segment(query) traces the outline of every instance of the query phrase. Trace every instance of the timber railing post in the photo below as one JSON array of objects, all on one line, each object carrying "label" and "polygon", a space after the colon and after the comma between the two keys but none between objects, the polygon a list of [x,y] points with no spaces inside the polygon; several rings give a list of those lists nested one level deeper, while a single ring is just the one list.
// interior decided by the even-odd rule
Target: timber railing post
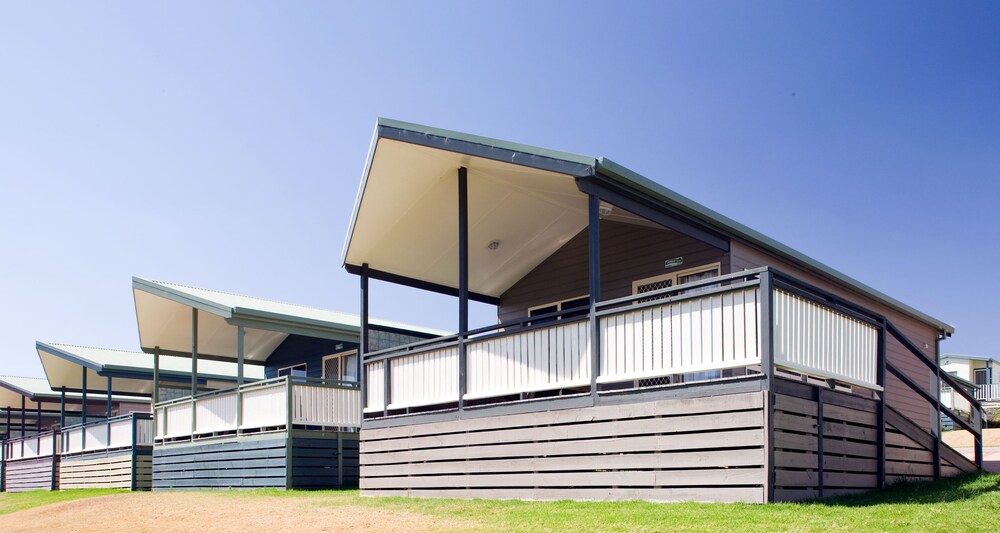
[{"label": "timber railing post", "polygon": [[767,466],[765,473],[765,503],[774,501],[776,474],[774,458],[774,407],[775,403],[774,384],[774,326],[773,307],[774,297],[773,272],[769,269],[760,273],[760,339],[761,371],[764,377],[765,411],[766,422],[765,433],[765,459]]},{"label": "timber railing post", "polygon": [[469,327],[468,323],[469,295],[469,236],[468,217],[469,213],[468,198],[468,173],[466,167],[459,167],[458,172],[458,257],[459,261],[458,270],[459,321],[458,350],[458,407],[461,412],[464,406],[464,399],[467,389],[467,354],[465,341]]},{"label": "timber railing post", "polygon": [[881,389],[878,393],[879,399],[877,410],[877,488],[884,488],[886,484],[886,400],[887,332],[887,323],[883,318],[878,331],[878,337],[876,383]]},{"label": "timber railing post", "polygon": [[983,411],[981,407],[977,408],[974,405],[971,410],[972,418],[972,424],[976,431],[974,435],[975,439],[975,463],[978,469],[982,470],[983,466],[983,455],[982,422]]},{"label": "timber railing post", "polygon": [[936,410],[936,414],[934,422],[935,432],[934,430],[935,437],[933,455],[933,469],[934,479],[938,481],[941,477],[941,443],[942,439],[941,430],[941,372],[940,349],[940,343],[942,339],[942,335],[938,334],[935,340],[935,395],[936,401],[935,406]]},{"label": "timber railing post", "polygon": [[131,464],[130,489],[134,492],[137,488],[137,474],[136,470],[137,464],[137,421],[135,413],[131,413]]},{"label": "timber railing post", "polygon": [[600,374],[601,342],[600,335],[599,318],[596,313],[596,306],[600,298],[600,198],[592,193],[588,198],[588,251],[589,291],[590,296],[589,319],[591,342],[590,364],[591,368],[591,394],[596,403],[598,389],[597,380]]}]

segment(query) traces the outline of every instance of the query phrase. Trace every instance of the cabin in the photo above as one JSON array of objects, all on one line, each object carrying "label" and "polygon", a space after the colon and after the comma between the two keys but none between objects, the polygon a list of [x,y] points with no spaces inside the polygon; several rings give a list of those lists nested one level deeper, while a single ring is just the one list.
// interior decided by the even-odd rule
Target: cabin
[{"label": "cabin", "polygon": [[[153,419],[150,405],[154,383],[158,383],[161,397],[174,397],[190,393],[190,364],[187,358],[163,355],[155,369],[152,355],[139,352],[40,342],[36,342],[36,348],[50,386],[59,390],[86,391],[89,387],[106,385],[106,394],[117,394],[144,398],[141,403],[109,405],[104,418],[65,425],[60,429],[59,462],[60,488],[124,488],[134,490],[150,490],[152,478]],[[202,361],[197,384],[199,388],[210,390],[232,387],[236,380],[236,364],[218,361]],[[247,380],[258,381],[264,378],[262,369],[250,368],[247,373]]]},{"label": "cabin", "polygon": [[[872,490],[903,480],[934,479],[976,469],[981,462],[981,408],[975,397],[967,420],[941,404],[939,384],[954,381],[939,365],[939,345],[955,328],[611,161],[380,118],[367,159],[343,253],[344,268],[361,279],[362,339],[369,308],[392,302],[369,302],[368,283],[373,279],[457,297],[458,332],[389,349],[372,349],[362,340],[361,494],[372,496],[609,500],[774,502],[805,499]],[[978,449],[974,463],[940,441],[942,413],[975,436]],[[469,323],[470,301],[496,307],[496,322]]]},{"label": "cabin", "polygon": [[[1000,401],[1000,372],[994,372],[994,366],[1000,364],[993,357],[985,356],[953,354],[946,354],[941,356],[941,365],[943,370],[952,376],[964,390],[970,391],[979,402],[995,407]],[[946,383],[941,383],[943,404],[961,414],[969,413],[971,408],[969,402],[960,394],[955,392],[952,386]]]},{"label": "cabin", "polygon": [[[141,350],[152,355],[154,369],[159,369],[165,356],[187,358],[191,383],[187,394],[167,398],[155,386],[152,392],[155,423],[152,460],[154,490],[198,488],[321,488],[357,485],[358,430],[360,423],[360,389],[358,384],[360,321],[357,315],[133,277],[133,290]],[[372,321],[368,349],[382,349],[438,336],[443,333],[385,321]],[[220,361],[236,365],[236,386],[210,391],[198,385],[209,364]],[[250,369],[264,376],[262,380],[247,380]]]},{"label": "cabin", "polygon": [[79,424],[86,420],[104,420],[108,405],[115,410],[141,404],[142,398],[128,395],[100,396],[91,395],[89,404],[81,391],[54,390],[44,378],[1,376],[0,381],[0,408],[3,412],[2,472],[0,472],[0,489],[11,492],[31,490],[54,490],[59,488],[60,450],[60,428],[69,424]]}]

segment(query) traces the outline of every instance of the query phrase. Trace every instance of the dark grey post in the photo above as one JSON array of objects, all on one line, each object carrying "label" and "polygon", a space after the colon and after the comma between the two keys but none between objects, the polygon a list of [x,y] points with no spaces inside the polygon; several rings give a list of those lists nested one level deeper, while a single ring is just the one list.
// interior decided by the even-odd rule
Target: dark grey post
[{"label": "dark grey post", "polygon": [[821,385],[816,387],[817,411],[817,451],[818,495],[819,499],[824,497],[824,414],[823,410],[824,406],[823,394],[824,389]]},{"label": "dark grey post", "polygon": [[193,440],[196,429],[196,420],[197,416],[194,397],[197,393],[197,366],[198,344],[198,312],[197,308],[192,308],[192,336],[191,334],[192,348],[191,379],[191,437]]},{"label": "dark grey post", "polygon": [[458,339],[459,357],[458,407],[462,409],[467,386],[467,366],[465,338],[468,327],[469,273],[468,194],[468,179],[466,167],[459,167],[458,172],[458,222],[459,296],[459,335]]},{"label": "dark grey post", "polygon": [[65,387],[60,387],[60,420],[59,424],[61,428],[65,426]]},{"label": "dark grey post", "polygon": [[191,379],[191,395],[194,396],[197,394],[197,367],[198,345],[198,311],[196,308],[192,308],[192,332],[191,336],[192,348]]},{"label": "dark grey post", "polygon": [[972,417],[972,424],[976,431],[974,435],[975,439],[975,463],[978,469],[982,470],[983,466],[983,455],[982,422],[982,409],[974,407],[970,409]]},{"label": "dark grey post", "polygon": [[87,371],[86,367],[81,367],[82,373],[82,387],[81,410],[81,423],[86,425],[87,419]]},{"label": "dark grey post", "polygon": [[776,477],[774,443],[774,407],[775,403],[774,384],[774,354],[773,331],[774,324],[773,309],[774,294],[773,285],[773,273],[769,269],[760,273],[760,311],[761,371],[764,377],[763,387],[765,391],[766,404],[766,450],[767,472],[765,502],[774,502],[774,488]]},{"label": "dark grey post", "polygon": [[243,417],[242,385],[244,384],[244,355],[245,347],[244,342],[245,334],[244,327],[241,325],[237,327],[237,381],[238,389],[236,397],[237,403],[236,407],[237,411],[236,422],[237,434],[242,425]]},{"label": "dark grey post", "polygon": [[884,488],[886,484],[886,370],[887,336],[887,321],[882,320],[878,333],[877,370],[876,383],[882,390],[878,393],[879,397],[877,416],[877,426],[878,430],[877,441],[877,488]]},{"label": "dark grey post", "polygon": [[[360,280],[360,339],[358,353],[357,376],[361,398],[362,414],[364,409],[367,405],[366,391],[367,387],[367,378],[363,358],[368,350],[369,334],[368,314],[369,316],[368,263],[362,265]],[[388,375],[388,360],[385,364],[386,371],[385,374]]]},{"label": "dark grey post", "polygon": [[595,398],[598,390],[597,379],[599,374],[600,356],[600,330],[596,313],[596,304],[600,299],[600,198],[592,194],[588,197],[588,266],[589,278],[588,285],[590,297],[589,319],[591,330],[591,393]]},{"label": "dark grey post", "polygon": [[110,446],[111,429],[111,425],[110,420],[112,413],[112,379],[109,375],[107,378],[107,397],[106,418],[107,442]]},{"label": "dark grey post", "polygon": [[40,433],[42,429],[42,403],[39,399],[36,403],[36,433]]},{"label": "dark grey post", "polygon": [[159,346],[155,346],[153,354],[153,385],[152,402],[154,407],[159,401],[159,365],[160,359]]},{"label": "dark grey post", "polygon": [[933,454],[934,462],[933,469],[934,479],[938,481],[941,477],[941,442],[942,438],[941,431],[941,372],[940,349],[940,344],[942,337],[939,333],[935,340],[935,395],[936,401],[935,406],[936,416],[933,424],[936,429]]}]

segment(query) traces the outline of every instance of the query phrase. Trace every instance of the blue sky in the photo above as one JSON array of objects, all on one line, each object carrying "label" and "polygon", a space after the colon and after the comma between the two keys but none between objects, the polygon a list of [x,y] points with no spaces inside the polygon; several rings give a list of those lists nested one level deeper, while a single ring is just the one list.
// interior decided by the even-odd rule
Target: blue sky
[{"label": "blue sky", "polygon": [[[507,2],[473,3],[332,2],[3,3],[0,12],[0,374],[41,375],[34,340],[127,348],[138,346],[130,283],[134,275],[356,312],[358,280],[340,269],[341,248],[376,116],[382,116],[612,159],[957,327],[945,351],[998,355],[1000,235],[1000,8],[990,4],[726,2],[584,3]],[[388,318],[453,329],[457,303],[452,299],[376,283],[372,313]],[[474,319],[488,322],[490,309],[478,308]]]}]

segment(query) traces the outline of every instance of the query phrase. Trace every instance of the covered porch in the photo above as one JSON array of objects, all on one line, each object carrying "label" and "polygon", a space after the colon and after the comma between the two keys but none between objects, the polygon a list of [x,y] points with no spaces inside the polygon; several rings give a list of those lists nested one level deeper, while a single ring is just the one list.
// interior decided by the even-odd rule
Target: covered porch
[{"label": "covered porch", "polygon": [[[169,355],[187,359],[192,380],[189,394],[163,399],[154,388],[154,413],[153,488],[273,487],[282,488],[318,488],[356,484],[358,474],[357,459],[358,429],[360,425],[360,388],[357,382],[359,325],[355,315],[161,282],[133,278],[133,289],[142,350],[157,360]],[[205,390],[196,384],[209,365],[223,363],[236,366],[235,384],[214,390]],[[412,333],[394,324],[384,324],[384,335],[409,342],[429,335]]]},{"label": "covered porch", "polygon": [[[872,489],[911,475],[930,477],[976,467],[956,456],[942,461],[940,440],[886,406],[885,385],[890,373],[941,413],[943,406],[886,357],[887,338],[901,343],[920,368],[940,376],[940,369],[880,313],[774,267],[735,268],[730,246],[734,235],[763,242],[767,239],[608,160],[584,157],[394,121],[379,120],[343,255],[345,269],[360,276],[363,340],[369,305],[369,280],[376,279],[457,297],[457,333],[363,355],[362,491],[373,494],[479,497],[697,499],[736,501],[773,501]],[[471,300],[497,306],[497,323],[474,325],[468,323]],[[824,451],[823,417],[846,427]],[[962,426],[978,435],[977,420]]]}]

